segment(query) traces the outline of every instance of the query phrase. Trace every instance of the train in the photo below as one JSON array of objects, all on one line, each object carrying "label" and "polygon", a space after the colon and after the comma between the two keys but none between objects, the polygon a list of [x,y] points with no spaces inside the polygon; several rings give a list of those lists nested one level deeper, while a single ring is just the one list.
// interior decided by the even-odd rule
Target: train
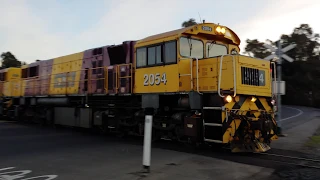
[{"label": "train", "polygon": [[278,128],[274,116],[274,95],[272,91],[272,80],[270,68],[274,66],[273,62],[247,56],[240,55],[240,40],[237,34],[227,26],[206,22],[146,37],[139,40],[124,41],[116,45],[107,45],[67,55],[45,60],[38,60],[32,63],[18,67],[12,67],[0,70],[0,116],[15,121],[31,121],[43,124],[94,129],[107,134],[112,133],[122,136],[131,135],[144,136],[145,115],[153,115],[152,132],[152,140],[167,139],[196,146],[204,144],[230,147],[231,152],[264,152],[271,149],[271,142],[277,139]]}]

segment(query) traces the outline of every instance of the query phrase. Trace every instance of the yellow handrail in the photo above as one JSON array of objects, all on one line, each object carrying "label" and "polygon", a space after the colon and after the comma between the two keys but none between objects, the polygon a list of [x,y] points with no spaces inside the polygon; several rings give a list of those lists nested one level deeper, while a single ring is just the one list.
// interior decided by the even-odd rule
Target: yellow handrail
[{"label": "yellow handrail", "polygon": [[[38,76],[31,77],[25,78],[21,78],[18,82],[20,94],[28,92],[31,95],[45,95],[51,94],[51,86],[57,84],[57,83],[53,81],[51,83],[52,76],[60,74],[66,74],[66,79],[63,83],[67,86],[63,87],[67,89],[63,91],[67,94],[72,93],[69,90],[68,86],[73,83],[82,83],[87,82],[88,90],[89,93],[93,93],[92,90],[92,82],[90,81],[97,80],[104,80],[104,88],[106,95],[108,92],[109,83],[108,79],[109,74],[109,70],[108,66],[104,66],[102,67],[92,68],[86,69],[82,69],[74,71],[59,73],[55,73]],[[114,70],[117,72],[113,73],[113,76],[116,75],[115,81],[116,89],[116,93],[120,92],[119,91],[120,79],[125,78],[130,78],[130,92],[132,92],[133,88],[133,74],[132,76],[133,71],[132,69],[133,67],[131,63],[128,64],[126,64],[114,65]],[[88,78],[86,79],[82,79],[78,80],[74,80],[70,81],[69,79],[70,73],[75,72],[80,72],[85,71],[88,70]],[[92,70],[95,69],[100,69],[100,68],[104,70],[104,74],[105,73],[103,78],[97,78],[93,79],[92,76]],[[128,74],[125,76],[121,76],[120,71],[120,66],[124,66],[128,67],[129,65],[129,76]],[[3,84],[1,88],[1,94],[3,91]],[[47,87],[44,91],[43,87]],[[4,83],[5,82],[0,82],[0,83]],[[46,81],[48,82],[43,82]]]}]

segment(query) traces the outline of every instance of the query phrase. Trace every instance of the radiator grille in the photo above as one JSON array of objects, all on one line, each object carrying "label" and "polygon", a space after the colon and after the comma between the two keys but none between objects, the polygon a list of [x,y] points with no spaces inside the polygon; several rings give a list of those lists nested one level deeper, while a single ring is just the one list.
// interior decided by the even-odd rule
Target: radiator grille
[{"label": "radiator grille", "polygon": [[241,74],[242,84],[256,86],[265,86],[265,72],[266,71],[257,69],[245,67],[241,67]]}]

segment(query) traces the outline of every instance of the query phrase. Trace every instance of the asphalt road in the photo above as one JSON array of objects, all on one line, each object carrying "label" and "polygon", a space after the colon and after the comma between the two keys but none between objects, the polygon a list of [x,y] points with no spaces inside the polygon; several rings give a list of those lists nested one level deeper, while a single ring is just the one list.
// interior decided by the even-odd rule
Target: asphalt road
[{"label": "asphalt road", "polygon": [[259,166],[256,164],[245,164],[229,161],[221,160],[221,157],[216,158],[185,152],[183,145],[176,150],[157,148],[154,144],[152,149],[151,172],[149,176],[145,177],[143,173],[139,173],[142,169],[142,141],[135,139],[133,143],[113,137],[108,137],[82,131],[69,129],[57,129],[21,124],[4,122],[0,122],[0,180],[28,180],[32,179],[43,180],[68,180],[72,179],[83,180],[93,179],[96,180],[119,179],[128,180],[155,179],[160,180],[171,179],[182,180],[203,179],[235,179],[244,180],[248,178],[252,180],[263,179],[269,176],[274,171],[268,167],[260,167],[260,161],[256,162]]},{"label": "asphalt road", "polygon": [[[61,179],[115,179],[121,175],[123,179],[131,179],[135,176],[128,174],[140,169],[141,163],[141,147],[137,146],[127,146],[122,143],[118,143],[114,140],[85,132],[77,131],[70,129],[53,129],[36,126],[16,124],[14,123],[0,123],[0,141],[1,145],[0,152],[0,180],[1,178],[1,172],[5,172],[6,176],[8,171],[22,171],[15,174],[21,174],[25,178],[34,178],[40,176],[45,176],[49,179],[49,177]],[[11,167],[16,167],[13,169],[7,169]]]},{"label": "asphalt road", "polygon": [[[29,124],[22,124],[0,121],[0,180],[23,180],[35,179],[39,180],[60,179],[75,179],[79,180],[96,179],[140,179],[142,176],[135,174],[142,168],[142,139],[138,140],[138,144],[129,144],[113,137],[107,137],[84,131],[81,131],[68,128],[60,128],[56,129]],[[153,157],[152,162],[154,168],[158,169],[158,173],[164,173],[168,178],[199,179],[203,179],[208,177],[208,171],[211,177],[215,177],[219,174],[221,179],[232,179],[240,176],[235,172],[241,172],[244,178],[251,177],[250,173],[258,173],[261,171],[254,166],[243,168],[246,165],[224,164],[227,161],[221,161],[217,162],[213,158],[207,159],[202,159],[198,157],[194,157],[190,154],[160,149],[153,149],[152,152]],[[284,129],[289,129],[305,123],[313,116],[320,115],[319,110],[301,107],[289,107],[283,106],[282,123]],[[170,169],[171,174],[167,172],[169,163],[183,162],[179,169],[174,170]],[[208,170],[207,164],[212,164],[211,168],[218,163],[220,169],[212,169]],[[230,172],[231,165],[235,173],[218,173],[223,171]],[[253,171],[246,174],[244,168]],[[229,169],[221,170],[222,166]],[[181,176],[176,176],[177,172]],[[205,171],[205,175],[201,174]]]},{"label": "asphalt road", "polygon": [[320,109],[306,107],[296,106],[282,106],[282,115],[281,119],[280,124],[283,129],[284,130],[288,130],[301,125],[310,121],[315,117],[318,116],[320,116]]}]

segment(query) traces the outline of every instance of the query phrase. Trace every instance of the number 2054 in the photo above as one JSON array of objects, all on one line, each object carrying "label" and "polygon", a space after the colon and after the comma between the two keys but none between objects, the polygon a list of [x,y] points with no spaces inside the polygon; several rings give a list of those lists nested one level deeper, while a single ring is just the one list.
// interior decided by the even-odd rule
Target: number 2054
[{"label": "number 2054", "polygon": [[166,74],[167,73],[163,73],[162,75],[159,73],[155,73],[157,74],[144,74],[144,86],[155,85],[160,85],[161,83],[165,84],[167,83]]}]

